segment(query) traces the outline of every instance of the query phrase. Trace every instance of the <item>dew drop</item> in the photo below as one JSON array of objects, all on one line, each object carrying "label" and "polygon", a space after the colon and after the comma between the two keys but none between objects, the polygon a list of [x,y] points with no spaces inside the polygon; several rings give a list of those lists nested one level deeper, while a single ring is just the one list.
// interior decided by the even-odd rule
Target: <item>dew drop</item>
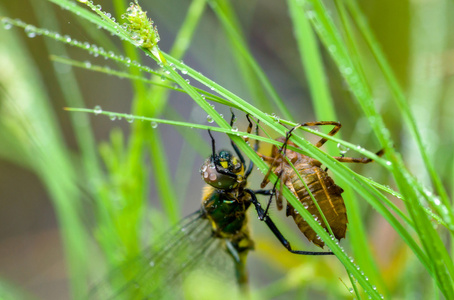
[{"label": "dew drop", "polygon": [[133,123],[134,119],[135,118],[131,115],[127,115],[125,118],[128,123]]},{"label": "dew drop", "polygon": [[214,121],[214,119],[209,115],[207,115],[207,122],[209,123],[213,123]]},{"label": "dew drop", "polygon": [[439,206],[441,204],[441,200],[437,197],[435,197],[433,201],[434,205]]},{"label": "dew drop", "polygon": [[158,123],[153,121],[150,123],[152,128],[155,129],[158,127]]},{"label": "dew drop", "polygon": [[31,25],[27,25],[25,28],[25,32],[29,38],[33,38],[36,37],[37,33],[36,35],[35,27]]},{"label": "dew drop", "polygon": [[110,114],[109,116],[110,120],[115,121],[117,118],[118,117],[114,114]]},{"label": "dew drop", "polygon": [[94,108],[94,114],[97,115],[101,114],[103,111],[101,107],[102,106],[96,105]]},{"label": "dew drop", "polygon": [[181,72],[184,76],[185,75],[188,73],[188,70],[186,69],[182,69]]},{"label": "dew drop", "polygon": [[231,130],[233,132],[238,132],[238,128],[235,126],[233,126]]},{"label": "dew drop", "polygon": [[337,146],[341,155],[345,155],[350,149],[347,147],[339,143],[338,142]]},{"label": "dew drop", "polygon": [[12,28],[13,25],[11,24],[9,20],[5,19],[1,22],[3,22],[3,25],[4,29],[8,30]]}]

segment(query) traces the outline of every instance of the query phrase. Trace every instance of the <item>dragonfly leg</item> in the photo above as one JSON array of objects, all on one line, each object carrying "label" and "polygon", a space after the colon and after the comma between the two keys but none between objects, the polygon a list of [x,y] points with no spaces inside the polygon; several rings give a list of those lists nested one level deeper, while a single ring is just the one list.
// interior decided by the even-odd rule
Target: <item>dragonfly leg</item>
[{"label": "dragonfly leg", "polygon": [[253,190],[248,189],[244,191],[251,195],[251,200],[255,207],[260,220],[264,221],[275,236],[288,251],[295,254],[304,255],[335,255],[331,252],[316,252],[312,251],[294,250],[292,248],[289,241],[285,238],[269,216],[266,215],[265,212],[258,201]]}]

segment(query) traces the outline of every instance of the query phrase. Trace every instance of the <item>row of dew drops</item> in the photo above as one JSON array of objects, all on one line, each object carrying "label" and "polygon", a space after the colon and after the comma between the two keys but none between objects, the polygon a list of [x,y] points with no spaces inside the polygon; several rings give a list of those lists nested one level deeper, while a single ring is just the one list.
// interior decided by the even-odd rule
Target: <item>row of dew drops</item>
[{"label": "row of dew drops", "polygon": [[[125,120],[129,123],[133,123],[135,119],[138,119],[142,121],[146,120],[143,118],[145,117],[138,117],[131,115],[125,115]],[[114,121],[118,119],[119,120],[123,119],[122,118],[122,115],[115,113],[112,113],[108,114],[110,120]],[[103,113],[103,110],[100,105],[96,105],[93,111],[95,115],[99,115]],[[151,121],[150,123],[152,128],[154,129],[158,127],[158,123],[154,121]]]},{"label": "row of dew drops", "polygon": [[[129,123],[133,123],[135,119],[138,119],[142,121],[146,121],[144,117],[114,113],[109,113],[111,114],[108,114],[109,119],[113,121],[118,120],[116,119],[121,120],[124,115],[125,120]],[[99,115],[105,113],[100,105],[96,105],[93,110],[94,115]],[[158,123],[154,121],[151,121],[151,127],[154,129],[158,127]],[[207,122],[209,123],[213,123],[214,119],[209,115],[207,115]],[[238,127],[234,126],[232,126],[232,132],[238,132]],[[214,104],[210,104],[213,108],[214,108]],[[236,123],[236,118],[232,121]],[[222,113],[220,116],[223,117]]]},{"label": "row of dew drops", "polygon": [[2,18],[3,27],[8,30],[15,26],[22,27],[28,37],[33,38],[37,36],[43,35],[70,45],[78,47],[85,50],[88,50],[90,54],[96,57],[101,56],[105,59],[111,59],[123,63],[128,66],[134,66],[139,68],[143,71],[150,73],[154,72],[154,70],[137,62],[132,60],[128,57],[125,57],[121,55],[117,55],[112,51],[106,51],[104,48],[88,42],[82,42],[72,38],[68,35],[62,35],[57,32],[53,32],[47,29],[38,28],[33,25],[28,24],[20,20],[14,20],[7,18]]}]

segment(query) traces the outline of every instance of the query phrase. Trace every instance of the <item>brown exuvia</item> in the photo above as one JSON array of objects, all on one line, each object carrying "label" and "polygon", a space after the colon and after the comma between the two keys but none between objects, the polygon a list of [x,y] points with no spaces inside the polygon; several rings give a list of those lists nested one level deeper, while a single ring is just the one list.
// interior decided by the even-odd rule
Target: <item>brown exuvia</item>
[{"label": "brown exuvia", "polygon": [[[258,153],[262,158],[270,164],[270,168],[260,186],[263,188],[269,183],[269,176],[271,172],[277,175],[283,185],[287,186],[303,205],[313,216],[326,231],[326,225],[321,216],[304,183],[305,183],[317,202],[331,229],[336,239],[340,240],[345,237],[348,219],[344,202],[342,195],[343,189],[335,184],[332,178],[328,175],[327,171],[321,168],[321,162],[306,155],[287,149],[288,145],[298,148],[293,142],[289,141],[292,131],[302,126],[332,125],[335,127],[327,134],[331,136],[337,133],[341,127],[341,123],[330,121],[322,121],[318,122],[310,122],[298,125],[289,130],[286,136],[278,138],[277,141],[284,143],[280,148],[273,146],[270,157],[262,154]],[[320,247],[324,247],[324,243],[320,238],[293,206],[287,201],[286,216],[292,216],[295,222],[303,234],[312,242]],[[340,156],[342,157],[333,157],[340,162],[361,163],[368,163],[374,160],[367,158],[353,158]],[[283,200],[281,191],[276,191],[276,203],[279,210],[283,208]],[[328,140],[323,138],[314,145],[319,148]],[[293,164],[298,173],[298,175],[287,160],[287,159]],[[377,155],[382,155],[384,151],[380,150]],[[304,180],[303,184],[300,178]]]}]

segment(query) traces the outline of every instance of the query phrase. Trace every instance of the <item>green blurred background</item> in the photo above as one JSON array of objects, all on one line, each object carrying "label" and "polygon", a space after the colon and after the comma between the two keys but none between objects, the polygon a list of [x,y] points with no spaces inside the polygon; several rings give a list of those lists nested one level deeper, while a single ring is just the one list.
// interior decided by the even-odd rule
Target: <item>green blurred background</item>
[{"label": "green blurred background", "polygon": [[[417,121],[430,156],[451,195],[454,171],[453,165],[454,67],[454,3],[448,0],[412,1],[361,1],[361,7],[400,83],[403,87]],[[0,277],[41,299],[64,299],[69,297],[67,272],[58,223],[49,193],[29,161],[24,159],[20,144],[26,145],[28,137],[17,133],[17,141],[12,138],[0,140]],[[315,120],[305,77],[300,64],[287,7],[280,1],[232,1],[254,55],[297,120],[303,122]],[[1,86],[32,80],[43,93],[38,97],[48,98],[62,142],[76,158],[80,150],[75,140],[69,113],[63,110],[66,105],[57,77],[68,72],[69,66],[58,64],[56,70],[48,55],[61,53],[47,52],[44,37],[29,38],[21,29],[13,28],[7,31],[0,27],[1,44],[0,65],[5,66],[12,61],[11,69],[4,67],[0,70]],[[307,272],[300,276],[302,284],[308,286],[314,299],[349,297],[336,276],[328,273],[344,272],[334,257],[316,263],[313,258],[295,258],[282,249],[265,227],[252,217],[253,234],[257,244],[249,265],[253,286],[262,286],[279,279],[299,265],[307,264]],[[232,61],[228,42],[213,13],[207,8],[184,59],[185,63],[246,99],[250,97],[237,67]],[[412,256],[381,216],[364,204],[361,212],[366,224],[375,257],[387,287],[394,297],[413,299],[412,285],[406,285],[410,279],[426,278],[421,268],[411,266]],[[186,165],[188,182],[179,181],[182,153],[190,147],[172,126],[160,125],[158,129],[163,139],[175,185],[175,194],[184,208],[181,216],[198,209],[203,183],[198,174],[198,168],[210,151],[206,132],[196,132],[208,142],[200,150],[203,155],[194,154]],[[325,67],[342,130],[343,139],[375,152],[379,147],[358,107],[351,100],[351,96],[329,55],[323,50]],[[131,83],[127,80],[75,68],[75,73],[86,107],[93,108],[96,104],[109,111],[130,112],[132,100]],[[377,66],[372,62],[365,71],[371,80],[376,103],[406,163],[421,182],[428,183],[427,175],[421,168],[422,163],[414,144],[398,113],[386,104],[390,95],[377,71]],[[81,41],[91,40],[82,27],[69,12],[39,0],[0,1],[0,15],[19,19],[38,26],[37,10],[54,10],[58,19],[59,31]],[[161,38],[160,48],[168,52],[190,2],[173,0],[161,1],[149,0],[140,3],[158,26]],[[171,93],[168,104],[186,119],[206,124],[206,115],[183,94]],[[128,137],[131,125],[124,120],[112,122],[108,118],[89,115],[96,142],[107,141],[113,128],[119,128]],[[383,184],[393,184],[379,165],[350,166],[361,174]],[[148,197],[151,203],[159,206],[153,177],[160,175],[151,166],[147,167],[150,172]],[[77,49],[67,48],[68,56],[83,61],[96,59]],[[219,147],[230,148],[227,136],[216,134]],[[18,56],[14,57],[4,48],[12,50],[5,35],[12,35],[16,42],[13,51]],[[97,1],[105,11],[113,11],[111,1]],[[89,228],[93,211],[87,211],[82,220]],[[13,101],[22,95],[1,94],[1,102],[8,98]],[[218,111],[228,117],[229,109],[216,104]],[[423,298],[432,292],[422,287],[417,293]],[[238,125],[241,130],[247,126],[241,113]],[[257,176],[251,180],[251,186],[257,186],[262,176]],[[291,299],[296,294],[283,294],[280,299]],[[112,42],[119,47],[119,41],[113,37]],[[270,149],[263,145],[262,152],[267,153]],[[172,118],[167,110],[163,118]],[[113,64],[97,59],[99,64]],[[273,114],[273,108],[262,110]],[[327,288],[339,291],[326,293]],[[392,199],[399,206],[403,206],[400,201]],[[313,247],[305,242],[302,247]],[[178,186],[188,186],[181,191]],[[366,53],[364,60],[371,60]],[[273,215],[285,215],[274,211]]]}]

